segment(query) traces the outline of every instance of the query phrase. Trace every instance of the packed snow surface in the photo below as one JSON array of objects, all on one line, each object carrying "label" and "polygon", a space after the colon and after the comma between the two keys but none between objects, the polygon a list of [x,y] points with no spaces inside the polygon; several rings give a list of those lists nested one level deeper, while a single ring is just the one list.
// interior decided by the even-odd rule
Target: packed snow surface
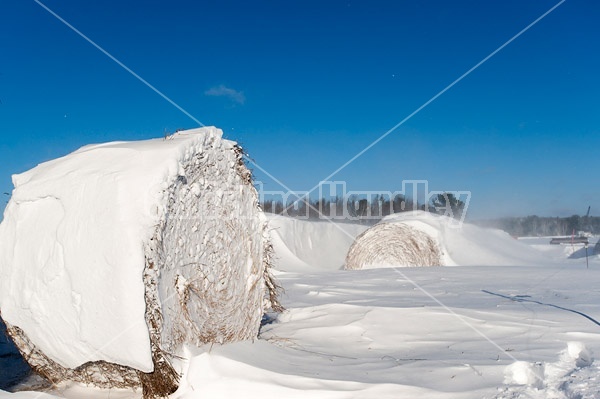
[{"label": "packed snow surface", "polygon": [[149,242],[166,212],[168,189],[177,179],[186,179],[183,164],[196,154],[201,153],[212,140],[221,138],[221,131],[214,128],[204,128],[179,133],[164,139],[135,142],[119,142],[86,146],[67,156],[42,164],[27,172],[13,176],[14,190],[0,226],[0,308],[4,320],[23,329],[36,346],[52,359],[69,368],[75,368],[89,361],[103,360],[149,372],[153,369],[148,328],[144,319],[145,309],[143,273],[145,265],[145,243]]},{"label": "packed snow surface", "polygon": [[[595,358],[600,352],[600,257],[591,257],[588,270],[584,259],[558,255],[556,247],[547,251],[511,238],[502,233],[465,225],[462,230],[438,229],[436,224],[421,217],[411,224],[438,234],[449,256],[458,267],[378,269],[348,271],[338,270],[352,241],[366,227],[341,224],[339,229],[326,222],[310,222],[276,218],[271,231],[279,236],[276,253],[281,271],[277,277],[285,290],[282,303],[288,309],[272,323],[264,326],[260,340],[221,346],[189,347],[182,360],[184,373],[180,389],[170,397],[179,399],[244,397],[397,399],[418,397],[438,399],[591,399],[600,397],[600,366]],[[54,397],[81,398],[139,398],[141,394],[122,391],[104,392],[69,386],[48,392]],[[0,394],[0,398],[35,398],[37,393],[22,393],[18,395]]]}]

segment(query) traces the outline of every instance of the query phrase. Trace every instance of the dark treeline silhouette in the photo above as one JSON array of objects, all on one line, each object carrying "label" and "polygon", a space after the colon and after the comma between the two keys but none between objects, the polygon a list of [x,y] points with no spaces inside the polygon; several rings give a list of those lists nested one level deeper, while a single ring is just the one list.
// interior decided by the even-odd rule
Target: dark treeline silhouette
[{"label": "dark treeline silhouette", "polygon": [[420,210],[449,215],[459,219],[465,207],[465,203],[450,193],[443,193],[433,197],[428,204],[420,204],[402,195],[396,195],[393,199],[383,195],[372,195],[368,198],[363,198],[356,196],[314,199],[304,198],[285,204],[280,200],[263,200],[260,205],[265,212],[299,218],[308,219],[323,219],[330,218],[339,220],[354,221],[365,223],[375,223],[388,215],[407,211]]},{"label": "dark treeline silhouette", "polygon": [[[304,198],[285,204],[281,201],[261,201],[261,207],[265,212],[299,218],[313,220],[331,218],[343,221],[353,221],[368,224],[374,224],[386,216],[397,213],[416,210],[424,210],[435,213],[448,215],[460,219],[466,204],[451,193],[444,193],[433,196],[427,204],[416,203],[401,194],[391,199],[382,195],[376,195],[369,198],[361,198],[357,196],[315,199]],[[494,219],[480,220],[471,222],[480,226],[500,229],[514,236],[524,237],[545,236],[568,236],[574,233],[587,232],[594,234],[600,234],[600,217],[594,216],[544,217],[534,215],[523,217],[507,217]]]},{"label": "dark treeline silhouette", "polygon": [[377,197],[370,201],[364,198],[351,197],[346,200],[341,197],[329,199],[314,199],[304,198],[292,203],[285,204],[281,201],[265,201],[261,202],[261,207],[265,212],[305,219],[316,219],[331,218],[352,220],[356,220],[364,222],[370,221],[375,222],[388,215],[413,209],[414,204],[401,196],[397,196],[393,201]]}]

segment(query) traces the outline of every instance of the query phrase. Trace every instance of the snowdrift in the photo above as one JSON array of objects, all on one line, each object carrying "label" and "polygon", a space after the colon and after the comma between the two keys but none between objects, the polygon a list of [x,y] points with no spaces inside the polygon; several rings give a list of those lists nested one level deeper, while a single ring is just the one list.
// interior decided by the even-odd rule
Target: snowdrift
[{"label": "snowdrift", "polygon": [[345,269],[360,269],[387,266],[403,266],[407,267],[424,266],[438,266],[442,265],[440,249],[432,237],[426,233],[403,223],[378,223],[357,237],[348,252],[345,264]]},{"label": "snowdrift", "polygon": [[263,311],[275,294],[269,271],[270,244],[265,229],[265,219],[258,207],[257,194],[252,184],[250,171],[243,164],[241,148],[234,143],[223,139],[221,130],[211,127],[180,132],[166,138],[136,142],[119,142],[86,146],[62,158],[44,163],[25,173],[13,176],[14,190],[0,227],[0,311],[16,344],[35,370],[53,381],[71,380],[106,387],[144,387],[144,397],[167,395],[177,388],[178,375],[174,360],[184,344],[221,343],[249,339],[257,336]]},{"label": "snowdrift", "polygon": [[274,264],[278,270],[290,272],[313,272],[325,270],[337,270],[343,267],[345,260],[346,253],[354,241],[355,237],[366,230],[367,226],[351,223],[341,223],[326,221],[311,221],[270,214],[267,214],[270,235],[274,250]]},{"label": "snowdrift", "polygon": [[[415,244],[402,244],[385,242],[377,231],[385,231],[393,237],[392,231],[412,229],[411,236],[418,236],[423,245],[429,245],[434,256],[419,254],[435,261],[428,262],[414,262],[412,265],[477,266],[539,266],[557,262],[547,255],[499,230],[484,228],[465,223],[458,229],[456,220],[423,211],[416,211],[390,215],[369,229],[375,229],[371,234],[367,234],[369,227],[364,225],[326,221],[301,220],[282,216],[268,215],[270,234],[275,254],[274,263],[278,269],[289,272],[311,273],[316,271],[335,270],[342,268],[364,268],[356,265],[349,267],[346,259],[358,236],[372,237],[373,248],[370,252],[378,258],[374,263],[366,257],[364,261],[374,267],[376,263],[393,263],[393,266],[410,265],[403,261],[392,261],[407,256],[397,252],[402,245],[414,245],[412,250],[416,250]],[[431,245],[425,237],[429,237],[436,245]]]},{"label": "snowdrift", "polygon": [[506,233],[499,230],[485,229],[465,222],[460,228],[456,227],[456,221],[446,217],[422,211],[416,211],[390,215],[358,237],[347,254],[345,268],[350,269],[381,267],[423,266],[441,265],[448,266],[528,266],[548,264],[549,259],[538,251],[514,239]]}]

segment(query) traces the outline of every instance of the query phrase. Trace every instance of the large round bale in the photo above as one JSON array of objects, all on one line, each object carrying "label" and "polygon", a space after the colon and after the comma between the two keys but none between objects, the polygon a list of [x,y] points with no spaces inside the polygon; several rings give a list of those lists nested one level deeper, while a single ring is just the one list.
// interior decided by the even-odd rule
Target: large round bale
[{"label": "large round bale", "polygon": [[362,269],[382,267],[407,267],[438,266],[442,265],[442,259],[441,252],[435,240],[428,234],[404,223],[387,223],[383,222],[375,225],[358,236],[350,248],[346,256],[345,269]]},{"label": "large round bale", "polygon": [[276,291],[269,270],[270,243],[265,232],[265,219],[260,210],[250,174],[243,161],[241,148],[233,142],[222,139],[222,132],[213,127],[180,132],[162,139],[92,145],[13,177],[15,187],[0,227],[0,310],[10,335],[26,359],[36,371],[53,382],[74,381],[104,387],[143,387],[144,397],[161,397],[172,393],[178,386],[179,372],[176,361],[184,344],[223,343],[251,339],[257,336],[262,316],[267,306],[276,306]]}]

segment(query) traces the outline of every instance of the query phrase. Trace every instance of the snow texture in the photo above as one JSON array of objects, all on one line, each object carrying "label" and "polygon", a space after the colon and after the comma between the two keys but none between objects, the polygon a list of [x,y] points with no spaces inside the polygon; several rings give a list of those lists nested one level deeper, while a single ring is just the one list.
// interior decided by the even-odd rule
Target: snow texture
[{"label": "snow texture", "polygon": [[15,334],[21,335],[21,351],[36,350],[60,367],[74,369],[89,362],[104,361],[146,372],[155,370],[158,347],[174,355],[182,343],[221,342],[251,338],[257,335],[263,310],[265,292],[264,275],[265,221],[257,205],[257,194],[251,183],[250,173],[243,164],[239,147],[223,139],[221,130],[210,127],[180,132],[166,138],[135,142],[118,142],[86,146],[64,157],[44,163],[27,172],[13,176],[14,190],[0,227],[0,307],[3,318]]},{"label": "snow texture", "polygon": [[597,398],[600,393],[600,384],[598,384],[598,366],[593,367],[593,358],[590,350],[580,341],[569,341],[566,348],[560,354],[558,360],[546,363],[542,362],[531,363],[523,361],[518,361],[506,367],[505,372],[505,386],[501,388],[500,393],[495,399],[521,398],[526,399],[572,399]]},{"label": "snow texture", "polygon": [[[280,217],[270,218],[270,232],[273,237],[277,264],[284,271],[278,272],[278,280],[285,289],[282,301],[287,310],[261,329],[260,340],[221,345],[185,346],[178,370],[182,370],[181,385],[171,399],[226,398],[395,399],[600,399],[600,364],[592,355],[600,351],[600,331],[598,325],[582,315],[600,319],[600,257],[590,257],[589,270],[583,258],[570,258],[560,246],[549,245],[550,238],[516,240],[503,233],[465,225],[459,230],[439,227],[438,220],[425,215],[410,226],[427,225],[438,232],[438,243],[456,264],[468,266],[356,270],[338,270],[355,237],[367,228],[359,225],[304,221]],[[45,395],[34,392],[15,394],[0,392],[0,399],[31,399],[42,397],[77,399],[139,399],[140,393],[121,390],[102,391],[65,384]],[[414,215],[400,215],[401,220],[414,219]],[[532,301],[519,301],[514,298],[525,298]],[[483,290],[503,295],[490,295]]]},{"label": "snow texture", "polygon": [[325,221],[310,221],[269,214],[268,218],[270,235],[275,251],[275,257],[274,264],[278,270],[293,272],[311,272],[327,270],[337,270],[343,268],[347,251],[354,241],[355,237],[366,230],[367,226],[351,223],[332,223]]}]

